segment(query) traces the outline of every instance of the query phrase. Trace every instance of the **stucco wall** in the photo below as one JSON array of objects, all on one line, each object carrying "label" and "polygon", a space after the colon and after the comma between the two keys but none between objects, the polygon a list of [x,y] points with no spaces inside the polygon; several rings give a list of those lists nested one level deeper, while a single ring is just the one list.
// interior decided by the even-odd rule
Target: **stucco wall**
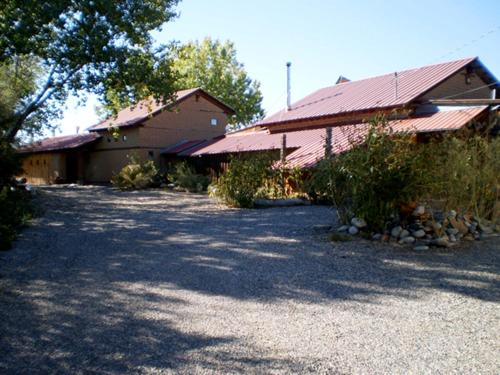
[{"label": "stucco wall", "polygon": [[95,183],[109,183],[113,175],[121,170],[128,162],[128,155],[137,154],[141,159],[146,160],[148,159],[148,153],[146,149],[132,148],[128,149],[102,150],[94,150],[88,155],[85,172],[85,178],[86,182]]},{"label": "stucco wall", "polygon": [[[144,147],[155,148],[164,148],[184,140],[196,140],[209,139],[224,134],[227,123],[227,115],[217,106],[201,96],[193,95],[193,96],[181,102],[178,107],[170,111],[165,111],[154,117],[146,121],[143,127],[139,128],[140,145]],[[217,125],[211,125],[211,119],[217,120]]]}]

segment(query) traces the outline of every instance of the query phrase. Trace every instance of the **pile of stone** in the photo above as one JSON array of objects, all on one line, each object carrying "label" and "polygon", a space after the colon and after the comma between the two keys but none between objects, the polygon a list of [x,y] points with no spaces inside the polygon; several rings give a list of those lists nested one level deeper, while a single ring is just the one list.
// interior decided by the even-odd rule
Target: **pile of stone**
[{"label": "pile of stone", "polygon": [[431,246],[447,248],[455,245],[462,241],[470,241],[479,240],[491,236],[496,236],[500,230],[498,225],[493,225],[490,221],[479,219],[471,215],[458,215],[456,211],[452,210],[445,214],[428,209],[424,206],[418,206],[404,223],[393,223],[388,231],[384,233],[370,233],[368,224],[362,219],[356,217],[352,219],[350,225],[343,225],[335,230],[339,232],[346,232],[352,235],[362,235],[363,237],[378,241],[397,243],[401,245],[411,245],[417,251],[423,251],[428,250]]}]

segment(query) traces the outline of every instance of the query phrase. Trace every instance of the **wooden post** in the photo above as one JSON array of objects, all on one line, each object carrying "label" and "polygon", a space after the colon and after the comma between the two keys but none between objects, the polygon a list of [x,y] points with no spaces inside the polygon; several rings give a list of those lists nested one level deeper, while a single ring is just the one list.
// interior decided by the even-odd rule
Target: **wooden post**
[{"label": "wooden post", "polygon": [[286,160],[286,135],[285,132],[282,136],[282,139],[280,151],[280,159],[282,164],[284,165]]},{"label": "wooden post", "polygon": [[329,158],[331,156],[332,152],[332,127],[328,127],[326,128],[325,145],[325,158]]}]

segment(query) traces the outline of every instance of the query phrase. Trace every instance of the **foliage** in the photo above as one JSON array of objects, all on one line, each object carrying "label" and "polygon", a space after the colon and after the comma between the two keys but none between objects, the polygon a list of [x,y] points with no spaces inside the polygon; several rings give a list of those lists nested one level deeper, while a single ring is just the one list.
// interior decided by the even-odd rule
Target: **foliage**
[{"label": "foliage", "polygon": [[341,222],[346,223],[352,218],[351,195],[351,190],[350,179],[342,165],[344,157],[340,157],[324,159],[319,162],[314,170],[305,183],[307,192],[310,198],[320,202],[331,204],[336,207],[336,212]]},{"label": "foliage", "polygon": [[430,161],[434,167],[432,173],[434,182],[428,186],[428,196],[440,201],[444,210],[453,209],[463,213],[471,213],[479,218],[490,219],[498,223],[500,219],[500,138],[489,139],[485,136],[466,134],[459,136],[447,136],[440,144],[430,145],[428,154],[432,155]]},{"label": "foliage", "polygon": [[303,175],[301,170],[297,168],[287,168],[286,165],[281,165],[269,154],[255,154],[251,155],[239,155],[232,158],[225,173],[221,175],[213,185],[213,190],[212,195],[220,198],[227,204],[231,206],[248,208],[253,207],[256,198],[262,198],[273,199],[295,197],[303,195],[304,190]]},{"label": "foliage", "polygon": [[134,154],[129,157],[129,163],[117,174],[112,177],[112,184],[122,190],[135,190],[148,188],[154,183],[155,176],[159,173],[152,160],[142,161],[140,159],[136,154]]},{"label": "foliage", "polygon": [[305,195],[304,190],[305,192],[303,173],[300,168],[289,168],[286,164],[282,165],[281,163],[273,163],[273,166],[267,171],[267,175],[264,179],[261,186],[258,190],[256,196],[260,198],[275,199],[280,199],[294,197],[299,197]]},{"label": "foliage", "polygon": [[425,144],[417,144],[408,133],[393,133],[387,126],[387,122],[383,116],[377,116],[371,123],[367,134],[361,139],[351,139],[352,148],[347,152],[320,162],[307,182],[308,191],[311,196],[325,199],[336,207],[340,220],[345,223],[354,216],[365,219],[374,230],[383,230],[388,222],[402,214],[402,208],[411,206],[412,203],[425,201],[444,210],[454,209],[463,213],[473,213],[478,217],[492,220],[498,222],[500,207],[500,139],[490,139],[486,136],[472,133],[450,134],[443,138],[436,138]]},{"label": "foliage", "polygon": [[22,187],[2,186],[0,189],[0,250],[6,250],[10,248],[11,244],[20,228],[24,226],[30,221],[33,216],[34,212],[31,200],[31,194]]},{"label": "foliage", "polygon": [[21,171],[20,157],[8,143],[0,141],[0,250],[4,250],[8,249],[15,238],[18,230],[29,221],[33,213],[30,194],[23,187],[18,187],[13,177]]},{"label": "foliage", "polygon": [[269,175],[273,161],[271,157],[261,154],[262,155],[242,156],[236,156],[231,159],[226,172],[219,177],[214,184],[214,188],[212,194],[220,199],[230,206],[236,207],[249,208],[253,207],[255,199],[260,189]]},{"label": "foliage", "polygon": [[[4,0],[0,9],[0,64],[10,72],[14,72],[12,78],[22,89],[13,95],[20,98],[0,119],[0,136],[10,142],[14,140],[19,131],[27,127],[30,120],[38,127],[47,121],[34,121],[38,118],[46,119],[58,115],[68,93],[89,92],[95,93],[107,107],[114,112],[145,97],[166,100],[171,96],[172,88],[165,47],[154,48],[151,32],[175,17],[174,8],[178,0],[135,0],[125,1],[93,0],[27,1]],[[2,101],[9,102],[2,94]]]},{"label": "foliage", "polygon": [[332,159],[325,160],[313,175],[309,185],[316,194],[325,196],[337,207],[340,218],[345,222],[352,214],[365,220],[376,229],[383,229],[387,221],[398,215],[401,205],[414,200],[421,196],[428,175],[424,165],[425,158],[419,146],[412,139],[411,135],[406,133],[393,133],[387,125],[387,119],[383,116],[376,116],[371,122],[367,134],[361,139],[351,139],[352,149]]},{"label": "foliage", "polygon": [[179,187],[189,192],[201,192],[206,190],[208,186],[210,181],[208,177],[200,174],[197,174],[191,166],[186,162],[182,162],[175,164],[172,172],[168,173],[167,178],[174,183]]},{"label": "foliage", "polygon": [[230,120],[230,124],[234,127],[251,123],[262,118],[264,114],[261,104],[263,99],[259,82],[248,77],[243,65],[236,59],[236,50],[233,43],[229,41],[223,42],[206,38],[200,42],[191,42],[181,45],[177,44],[172,47],[172,63],[171,68],[176,77],[176,81],[180,89],[199,87],[205,90],[235,110],[236,114]]}]

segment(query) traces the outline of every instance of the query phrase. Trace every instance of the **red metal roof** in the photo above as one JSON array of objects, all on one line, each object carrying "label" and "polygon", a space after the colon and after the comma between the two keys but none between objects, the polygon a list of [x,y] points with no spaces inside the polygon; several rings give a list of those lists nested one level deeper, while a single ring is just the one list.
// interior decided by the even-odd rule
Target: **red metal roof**
[{"label": "red metal roof", "polygon": [[119,111],[116,117],[111,117],[95,125],[88,128],[87,130],[92,131],[106,130],[110,127],[121,127],[134,126],[139,124],[148,118],[161,112],[161,110],[174,106],[192,95],[196,93],[202,95],[230,113],[235,113],[232,109],[200,88],[193,88],[191,89],[177,91],[175,101],[171,103],[164,104],[155,100],[144,100],[135,105]]},{"label": "red metal roof", "polygon": [[163,149],[159,152],[162,154],[177,154],[188,151],[189,150],[206,142],[208,142],[205,140],[185,140],[173,145]]},{"label": "red metal roof", "polygon": [[[282,135],[286,133],[286,141],[287,149],[295,150],[287,156],[287,165],[291,167],[298,167],[305,168],[314,166],[324,155],[325,128],[306,130],[270,134],[268,130],[252,133],[236,133],[227,135],[222,139],[208,141],[179,154],[185,156],[195,156],[234,153],[256,151],[273,150],[281,148]],[[459,129],[484,111],[488,107],[477,107],[464,109],[422,114],[406,119],[389,121],[389,126],[396,132],[406,131],[411,132],[430,132]],[[337,154],[349,149],[354,142],[362,140],[369,129],[369,123],[355,123],[332,127],[332,152]]]},{"label": "red metal roof", "polygon": [[33,143],[22,147],[19,151],[23,153],[45,152],[50,151],[63,150],[74,149],[95,141],[101,137],[97,134],[93,133],[86,134],[82,134],[63,136],[48,138]]},{"label": "red metal roof", "polygon": [[[455,61],[433,65],[397,72],[397,81],[395,73],[388,74],[356,81],[345,82],[321,89],[305,97],[292,105],[292,109],[288,111],[284,109],[262,120],[257,125],[268,125],[281,122],[302,120],[358,111],[373,110],[405,105],[419,97],[432,88],[470,63],[476,60],[476,58],[468,58]],[[396,92],[396,80],[397,82],[397,95]]]}]

